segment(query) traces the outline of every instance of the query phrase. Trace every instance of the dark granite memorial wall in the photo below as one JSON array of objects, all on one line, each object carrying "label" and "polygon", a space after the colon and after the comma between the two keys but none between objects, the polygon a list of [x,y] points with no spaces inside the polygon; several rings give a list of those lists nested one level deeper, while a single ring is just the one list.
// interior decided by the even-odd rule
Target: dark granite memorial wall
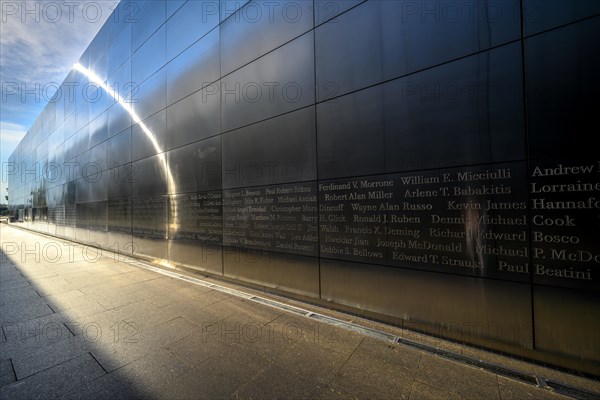
[{"label": "dark granite memorial wall", "polygon": [[600,81],[600,3],[586,0],[504,1],[232,1],[122,1],[10,158],[9,206],[29,229],[226,278],[425,332],[593,374],[600,375],[600,162],[595,137]]}]

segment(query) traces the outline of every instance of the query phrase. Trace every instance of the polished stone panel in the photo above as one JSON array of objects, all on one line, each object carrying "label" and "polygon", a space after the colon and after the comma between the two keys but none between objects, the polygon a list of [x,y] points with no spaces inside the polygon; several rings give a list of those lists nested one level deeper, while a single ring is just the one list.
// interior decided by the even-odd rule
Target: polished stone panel
[{"label": "polished stone panel", "polygon": [[[75,135],[73,135],[65,139],[64,143],[65,157],[65,161],[68,162],[72,160],[73,158],[77,156],[76,152],[75,139]],[[69,125],[71,119],[67,119],[65,122],[66,125]]]},{"label": "polished stone panel", "polygon": [[220,0],[220,23],[224,20],[229,17],[251,0]]},{"label": "polished stone panel", "polygon": [[196,0],[186,2],[182,7],[177,10],[171,18],[167,21],[167,60],[171,60],[198,40],[219,24],[219,3],[213,0],[201,1]]},{"label": "polished stone panel", "polygon": [[[132,24],[128,23],[119,23],[118,19],[109,18],[107,22],[111,28],[109,34],[107,51],[108,63],[108,75],[110,76],[114,74],[119,68],[132,54],[131,43],[131,30]],[[125,6],[129,2],[122,2],[117,6],[119,9]]]},{"label": "polished stone panel", "polygon": [[169,189],[170,193],[183,193],[203,191],[217,189],[221,189],[221,135],[203,140],[169,151],[167,155],[168,169],[173,178],[173,182]]},{"label": "polished stone panel", "polygon": [[[315,19],[315,24],[318,25],[322,23],[327,22],[333,19],[339,15],[367,0],[316,0],[314,1],[315,7],[314,11]],[[339,21],[337,19],[331,22],[337,23]]]},{"label": "polished stone panel", "polygon": [[468,168],[438,170],[319,182],[320,226],[320,253],[321,257],[449,273],[529,282],[533,267],[530,262],[527,205],[526,165],[520,163]]},{"label": "polished stone panel", "polygon": [[143,120],[152,115],[166,108],[166,69],[164,66],[163,68],[150,77],[145,81],[137,86],[137,82],[134,81],[133,87],[135,91],[132,96],[132,105],[136,116],[132,116],[132,123],[135,123],[139,120]]},{"label": "polished stone panel", "polygon": [[[276,2],[250,1],[223,22],[220,28],[221,32],[221,45],[222,75],[227,74],[310,30],[313,25],[313,18],[312,3],[308,1],[294,2]],[[222,6],[231,9],[230,3]],[[304,59],[300,54],[298,59]]]},{"label": "polished stone panel", "polygon": [[129,128],[113,136],[107,141],[108,145],[107,163],[109,168],[113,168],[121,166],[131,162],[131,152],[132,148],[131,135],[131,128]]},{"label": "polished stone panel", "polygon": [[108,241],[108,229],[107,225],[108,211],[108,201],[97,201],[95,202],[89,203],[88,207],[89,213],[89,241],[98,247],[107,247],[111,244]]},{"label": "polished stone panel", "polygon": [[497,46],[519,38],[520,26],[518,1],[505,1],[487,5],[483,2],[463,3],[446,3],[439,1],[407,2],[391,1],[366,2],[316,29],[316,77],[319,84],[319,99],[325,99],[330,94],[325,84],[334,83],[337,93],[341,94],[389,79],[401,76]]},{"label": "polished stone panel", "polygon": [[166,27],[162,27],[150,37],[148,41],[143,44],[132,56],[132,81],[139,85],[143,83],[149,76],[166,64]]},{"label": "polished stone panel", "polygon": [[77,131],[74,136],[74,156],[78,156],[90,148],[89,145],[89,127],[90,126],[86,125]]},{"label": "polished stone panel", "polygon": [[106,172],[108,168],[107,157],[108,157],[107,150],[108,149],[107,142],[103,142],[89,149],[88,152],[90,153],[84,154],[85,163],[82,163],[82,167],[83,171],[82,175],[85,176],[94,174],[99,173]]},{"label": "polished stone panel", "polygon": [[167,104],[170,105],[177,101],[218,80],[220,76],[219,30],[215,29],[183,51],[170,61],[167,67]]},{"label": "polished stone panel", "polygon": [[133,197],[153,197],[151,196],[166,194],[169,189],[170,182],[168,178],[168,173],[166,159],[166,155],[162,153],[133,163],[128,175],[123,179],[131,181],[133,190]]},{"label": "polished stone panel", "polygon": [[317,202],[317,189],[314,183],[300,183],[298,184],[257,187],[225,190],[223,196],[223,244],[230,247],[280,252],[293,254],[313,256],[318,255]]},{"label": "polished stone panel", "polygon": [[131,127],[131,116],[120,104],[116,103],[107,110],[108,116],[108,128],[109,136],[115,135]]},{"label": "polished stone panel", "polygon": [[126,197],[130,197],[132,192],[132,185],[134,178],[134,165],[128,162],[127,164],[123,164],[109,170],[107,174],[108,195],[108,199],[116,199]]},{"label": "polished stone panel", "polygon": [[222,167],[223,179],[223,187],[228,188],[302,181],[314,179],[316,174],[315,168],[316,154],[314,134],[314,108],[310,107],[230,132],[223,135],[223,163]]},{"label": "polished stone panel", "polygon": [[84,180],[88,180],[89,184],[89,191],[90,201],[104,201],[108,199],[108,186],[107,182],[109,178],[108,170],[107,172],[106,170],[102,172],[94,175],[90,175],[88,178],[84,178]]},{"label": "polished stone panel", "polygon": [[53,207],[60,206],[65,203],[64,192],[64,188],[62,184],[61,184],[47,190],[47,202],[48,206]]},{"label": "polished stone panel", "polygon": [[600,290],[600,285],[595,277],[600,266],[600,253],[597,240],[599,199],[595,195],[600,188],[600,164],[595,160],[576,162],[561,159],[533,161],[529,166],[531,231],[533,279],[538,284],[594,290]]},{"label": "polished stone panel", "polygon": [[383,95],[384,91],[383,84],[375,87],[358,92],[327,102],[317,104],[317,119],[319,158],[319,177],[323,179],[360,174],[375,174],[385,171],[385,157],[381,157],[385,150],[384,122]]},{"label": "polished stone panel", "polygon": [[170,196],[169,203],[169,260],[195,269],[205,270],[220,274],[222,270],[222,205],[221,190],[216,191],[206,191]]},{"label": "polished stone panel", "polygon": [[168,199],[166,196],[147,196],[132,199],[132,229],[133,243],[132,253],[143,256],[162,259],[168,259],[167,241]]},{"label": "polished stone panel", "polygon": [[179,8],[185,4],[187,0],[166,0],[166,15],[167,19],[171,17]]},{"label": "polished stone panel", "polygon": [[290,254],[223,247],[223,267],[225,276],[265,287],[272,288],[315,298],[319,296],[319,268],[317,259]]},{"label": "polished stone panel", "polygon": [[[594,17],[578,24],[570,25],[538,35],[525,40],[525,56],[530,152],[532,158],[552,158],[593,159],[596,155],[593,144],[593,135],[589,135],[589,126],[594,125],[597,117],[597,98],[595,94],[600,88],[600,80],[596,67],[600,61],[600,43],[595,39],[600,33],[600,17]],[[551,70],[546,67],[552,65]]]},{"label": "polished stone panel", "polygon": [[75,221],[73,234],[72,238],[80,242],[88,243],[89,239],[89,203],[78,203],[75,208]]},{"label": "polished stone panel", "polygon": [[172,240],[183,240],[200,244],[215,245],[222,244],[223,226],[223,212],[221,191],[205,191],[193,193],[170,196],[169,203],[169,238]]},{"label": "polished stone panel", "polygon": [[115,251],[119,254],[131,254],[133,249],[132,240],[132,201],[130,197],[126,197],[115,199],[109,199],[107,203],[107,235],[111,250]]},{"label": "polished stone panel", "polygon": [[[89,146],[93,147],[100,143],[104,142],[108,137],[108,114],[105,108],[94,120],[90,122],[89,129]],[[106,98],[106,92],[102,95]]]},{"label": "polished stone panel", "polygon": [[131,198],[125,197],[125,198],[110,200],[107,203],[107,228],[109,232],[116,232],[130,235],[132,227],[131,223],[132,213],[131,215],[132,206],[132,202]]},{"label": "polished stone panel", "polygon": [[131,24],[132,51],[137,50],[159,27],[165,23],[166,7],[166,0],[154,0],[148,1],[144,0],[126,1],[120,16],[124,24]]},{"label": "polished stone panel", "polygon": [[279,48],[250,64],[221,79],[219,89],[222,103],[221,114],[222,130],[227,131],[310,105],[314,101],[313,44],[313,32],[306,34]]},{"label": "polished stone panel", "polygon": [[[110,95],[105,92],[101,87],[96,84],[91,84],[83,89],[88,103],[89,113],[89,119],[91,124],[100,125],[106,125],[106,113],[103,117],[103,119],[99,119],[112,103],[113,99]],[[46,123],[49,124],[50,120]]]},{"label": "polished stone panel", "polygon": [[[581,359],[597,362],[600,360],[598,347],[600,342],[600,322],[597,317],[599,312],[599,300],[598,292],[592,292],[541,286],[535,286],[533,292],[535,320],[536,346],[540,349],[553,353],[564,354]],[[585,330],[579,328],[586,325]]]},{"label": "polished stone panel", "polygon": [[89,63],[90,69],[94,71],[102,81],[105,81],[108,76],[108,52],[106,51],[108,44],[109,37],[111,33],[111,28],[110,24],[104,24],[88,48],[89,56]]},{"label": "polished stone panel", "polygon": [[520,159],[524,157],[525,143],[523,135],[524,125],[520,59],[520,47],[516,44],[502,47],[364,90],[317,105],[320,177],[350,176],[390,171],[407,170]]},{"label": "polished stone panel", "polygon": [[191,143],[220,133],[221,126],[220,119],[220,97],[218,91],[218,86],[212,85],[204,89],[199,91],[168,107],[167,112],[167,149],[170,149]]},{"label": "polished stone panel", "polygon": [[534,34],[589,17],[600,14],[600,4],[593,0],[523,0],[523,17],[525,34],[530,35]]},{"label": "polished stone panel", "polygon": [[166,146],[166,110],[162,110],[157,113],[138,123],[132,126],[131,131],[131,160],[136,161],[151,156],[155,155],[164,151]]},{"label": "polished stone panel", "polygon": [[222,275],[222,268],[223,264],[222,257],[222,247],[209,244],[199,243],[197,241],[177,240],[169,240],[168,244],[169,256],[169,261],[178,264],[194,270],[215,274]]},{"label": "polished stone panel", "polygon": [[[468,277],[463,277],[419,271],[396,269],[371,265],[366,269],[363,264],[324,260],[321,263],[322,284],[321,295],[323,299],[355,308],[398,318],[406,328],[420,330],[466,342],[486,345],[496,341],[513,344],[530,349],[533,345],[533,332],[531,324],[531,299],[529,285]],[[420,300],[425,292],[429,301]]]}]

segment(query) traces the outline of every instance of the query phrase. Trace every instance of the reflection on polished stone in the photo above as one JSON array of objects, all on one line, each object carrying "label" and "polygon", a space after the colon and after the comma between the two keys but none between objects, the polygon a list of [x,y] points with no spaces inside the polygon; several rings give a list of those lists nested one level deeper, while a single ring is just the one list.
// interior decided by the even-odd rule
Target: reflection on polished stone
[{"label": "reflection on polished stone", "polygon": [[223,244],[232,247],[280,252],[285,253],[316,256],[318,252],[317,205],[316,184],[299,184],[259,187],[224,190],[223,211]]},{"label": "reflection on polished stone", "polygon": [[527,206],[527,187],[524,162],[468,168],[435,170],[328,181],[319,184],[320,206],[321,257],[415,268],[456,274],[524,281],[530,280],[530,260]]}]

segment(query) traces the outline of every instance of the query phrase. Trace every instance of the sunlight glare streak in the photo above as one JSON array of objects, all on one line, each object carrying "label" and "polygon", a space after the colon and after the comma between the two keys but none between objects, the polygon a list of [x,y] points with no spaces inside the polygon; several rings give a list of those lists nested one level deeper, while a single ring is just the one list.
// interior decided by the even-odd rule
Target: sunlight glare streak
[{"label": "sunlight glare streak", "polygon": [[[83,74],[93,83],[97,85],[112,97],[122,108],[128,112],[131,117],[134,124],[138,124],[152,145],[164,167],[166,177],[168,186],[168,193],[177,193],[177,189],[175,181],[168,165],[164,151],[158,143],[155,136],[149,128],[144,123],[135,111],[132,106],[115,91],[110,88],[106,83],[91,70],[88,69],[79,63],[74,63],[73,69]],[[172,222],[169,226],[171,229],[177,231],[178,227],[178,223]],[[177,216],[177,206],[176,202],[172,202],[173,210],[173,214]],[[166,234],[168,240],[168,230]]]}]

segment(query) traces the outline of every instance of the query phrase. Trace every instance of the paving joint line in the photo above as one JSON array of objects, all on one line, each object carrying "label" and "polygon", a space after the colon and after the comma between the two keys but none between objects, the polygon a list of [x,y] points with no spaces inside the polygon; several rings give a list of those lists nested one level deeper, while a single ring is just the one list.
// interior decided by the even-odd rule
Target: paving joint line
[{"label": "paving joint line", "polygon": [[[405,345],[459,363],[477,367],[504,377],[532,385],[548,391],[581,400],[598,400],[598,395],[589,391],[531,374],[524,373],[492,363],[459,354],[446,350],[389,334],[385,332],[365,327],[354,323],[341,320],[263,297],[249,294],[238,290],[219,285],[160,267],[157,267],[145,260],[113,252],[103,249],[109,254],[115,256],[114,260],[119,261],[148,270],[201,286],[210,288],[242,298],[285,311],[289,312],[356,332],[384,341]],[[34,232],[18,227],[16,227],[30,233],[48,236],[43,233]]]},{"label": "paving joint line", "polygon": [[555,382],[533,374],[528,374],[478,359],[462,355],[457,353],[407,339],[378,330],[362,326],[357,324],[314,312],[264,297],[250,294],[239,290],[233,289],[152,265],[148,262],[135,259],[124,259],[123,262],[148,270],[201,286],[208,287],[218,291],[295,314],[317,321],[358,333],[383,341],[403,345],[459,363],[482,369],[501,376],[535,386],[548,391],[581,400],[598,400],[598,395],[560,382]]}]

